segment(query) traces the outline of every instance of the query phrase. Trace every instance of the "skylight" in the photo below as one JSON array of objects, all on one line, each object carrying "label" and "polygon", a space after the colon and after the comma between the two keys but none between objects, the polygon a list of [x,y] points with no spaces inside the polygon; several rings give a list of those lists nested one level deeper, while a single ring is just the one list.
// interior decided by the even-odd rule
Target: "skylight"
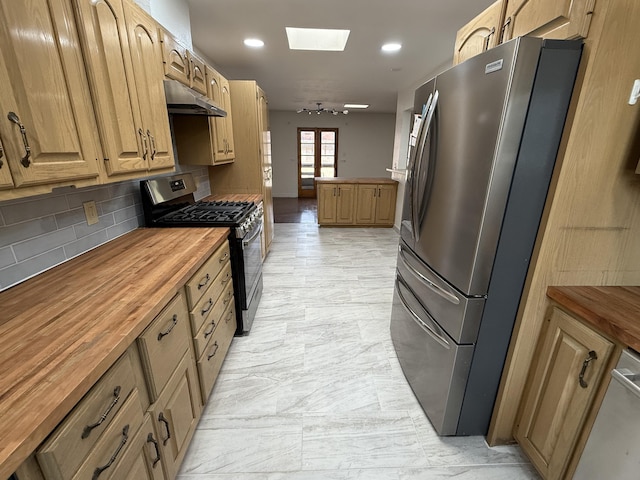
[{"label": "skylight", "polygon": [[331,51],[344,51],[350,30],[304,28],[286,27],[286,31],[290,49],[295,50],[308,50]]}]

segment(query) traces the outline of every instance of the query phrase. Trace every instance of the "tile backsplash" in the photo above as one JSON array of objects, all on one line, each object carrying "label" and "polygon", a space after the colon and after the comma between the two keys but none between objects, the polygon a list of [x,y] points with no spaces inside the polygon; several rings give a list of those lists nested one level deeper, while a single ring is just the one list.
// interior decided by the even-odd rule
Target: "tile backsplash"
[{"label": "tile backsplash", "polygon": [[[1,291],[137,228],[144,225],[143,213],[138,180],[80,189],[69,187],[55,190],[50,194],[8,201],[0,203],[0,287]],[[210,194],[207,167],[180,167],[176,170],[192,172],[199,190],[195,194],[196,200]],[[99,223],[87,226],[82,202],[96,201]]]}]

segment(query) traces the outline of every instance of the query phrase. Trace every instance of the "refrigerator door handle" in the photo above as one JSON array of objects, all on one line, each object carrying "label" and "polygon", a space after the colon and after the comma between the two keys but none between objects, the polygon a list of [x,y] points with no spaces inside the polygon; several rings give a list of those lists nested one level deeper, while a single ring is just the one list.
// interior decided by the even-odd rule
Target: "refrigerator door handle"
[{"label": "refrigerator door handle", "polygon": [[[433,159],[430,151],[427,161],[426,172],[424,186],[425,184],[425,190],[422,195],[421,201],[418,210],[417,222],[421,220],[424,213],[425,206],[429,199],[433,173]],[[433,143],[437,140],[430,134],[432,133],[432,126],[439,97],[439,91],[435,90],[429,110],[426,117],[426,130],[423,138],[421,152],[421,161],[424,154],[424,150],[426,143],[426,139],[431,135]],[[415,240],[418,241],[418,237],[421,229],[417,227],[416,231]]]},{"label": "refrigerator door handle", "polygon": [[[401,284],[408,289],[400,277],[397,277],[397,292],[402,304],[405,309],[419,326],[437,342],[446,349],[450,349],[451,345],[447,339],[436,331],[439,327],[428,325],[408,304],[402,293],[401,289],[399,288],[399,284]],[[434,323],[435,321],[429,318],[430,322]]]},{"label": "refrigerator door handle", "polygon": [[456,305],[460,304],[460,300],[458,297],[447,291],[433,282],[427,277],[420,272],[407,261],[405,250],[401,246],[399,247],[400,253],[400,257],[407,269],[413,273],[417,277],[423,281],[427,287],[446,300]]},{"label": "refrigerator door handle", "polygon": [[420,147],[414,150],[413,164],[411,170],[411,186],[412,190],[410,195],[411,201],[411,218],[413,235],[415,240],[417,240],[419,231],[417,227],[418,218],[416,206],[418,202],[417,195],[419,191],[418,186],[416,182],[419,178],[419,174],[421,165],[421,160],[422,156],[428,129],[426,119],[432,103],[433,94],[430,94],[424,108],[425,116],[420,126],[416,143]]}]

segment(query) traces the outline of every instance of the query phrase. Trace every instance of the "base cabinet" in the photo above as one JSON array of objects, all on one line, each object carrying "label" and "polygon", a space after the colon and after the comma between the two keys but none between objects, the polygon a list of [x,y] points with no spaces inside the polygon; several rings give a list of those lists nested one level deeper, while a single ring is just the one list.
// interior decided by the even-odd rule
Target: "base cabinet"
[{"label": "base cabinet", "polygon": [[394,225],[395,216],[397,189],[397,182],[371,179],[347,179],[343,182],[331,181],[316,178],[317,186],[317,216],[319,225],[354,226],[379,226],[390,227]]},{"label": "base cabinet", "polygon": [[581,453],[576,449],[584,430],[588,432],[593,421],[591,411],[598,408],[596,399],[600,397],[599,393],[604,389],[603,380],[619,355],[619,349],[613,342],[558,307],[553,307],[548,315],[546,330],[541,337],[535,356],[536,360],[530,372],[514,434],[521,447],[543,478],[548,479],[571,478],[566,476]]}]

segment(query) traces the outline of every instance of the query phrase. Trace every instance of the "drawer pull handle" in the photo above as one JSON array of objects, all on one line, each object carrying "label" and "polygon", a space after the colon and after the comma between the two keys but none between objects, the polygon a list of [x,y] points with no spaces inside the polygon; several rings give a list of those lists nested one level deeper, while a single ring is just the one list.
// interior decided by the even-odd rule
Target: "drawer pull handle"
[{"label": "drawer pull handle", "polygon": [[588,352],[588,357],[584,360],[579,376],[579,383],[582,388],[587,388],[588,384],[584,381],[584,376],[586,372],[586,370],[590,362],[597,359],[597,355],[595,351],[592,350]]},{"label": "drawer pull handle", "polygon": [[160,332],[158,335],[158,341],[161,341],[164,336],[169,335],[175,326],[176,326],[178,318],[177,314],[174,314],[172,318],[172,322],[168,329],[164,332]]},{"label": "drawer pull handle", "polygon": [[109,414],[118,402],[120,399],[121,386],[116,386],[113,392],[113,399],[111,403],[100,417],[100,418],[96,423],[89,425],[85,426],[82,433],[81,438],[86,439],[90,434],[92,430],[100,425],[105,421]]},{"label": "drawer pull handle", "polygon": [[127,442],[128,438],[129,425],[127,423],[122,431],[122,439],[118,447],[106,465],[96,468],[93,473],[92,480],[96,480],[100,475],[104,471],[110,467],[115,461],[118,455]]},{"label": "drawer pull handle", "polygon": [[226,284],[230,279],[231,281],[231,274],[229,273],[227,273],[225,277],[225,278],[222,279],[221,282],[222,285]]},{"label": "drawer pull handle", "polygon": [[228,323],[233,317],[233,312],[234,311],[230,310],[225,321],[225,323]]},{"label": "drawer pull handle", "polygon": [[228,297],[223,300],[223,304],[225,305],[228,304],[231,299],[231,298],[230,294]]},{"label": "drawer pull handle", "polygon": [[211,327],[210,330],[206,331],[205,330],[204,337],[205,339],[209,337],[208,336],[212,334],[215,329],[215,321],[214,319],[211,323]]},{"label": "drawer pull handle", "polygon": [[229,254],[228,252],[224,252],[226,253],[219,259],[219,263],[223,263],[229,258]]},{"label": "drawer pull handle", "polygon": [[203,316],[210,311],[213,305],[213,301],[211,297],[207,302],[207,306],[201,310],[201,316]]},{"label": "drawer pull handle", "polygon": [[198,290],[202,289],[203,287],[207,285],[210,280],[210,274],[207,273],[203,280],[198,284]]},{"label": "drawer pull handle", "polygon": [[7,118],[13,123],[17,125],[20,131],[22,138],[25,150],[25,155],[21,158],[20,162],[25,168],[29,167],[31,163],[30,159],[31,153],[31,148],[29,145],[27,136],[26,129],[15,112],[9,112]]},{"label": "drawer pull handle", "polygon": [[165,418],[162,412],[160,412],[157,419],[165,425],[166,434],[166,438],[162,440],[164,446],[167,446],[166,445],[168,441],[171,437],[170,431],[169,424],[168,420]]},{"label": "drawer pull handle", "polygon": [[217,341],[215,341],[213,347],[216,347],[213,349],[213,353],[209,354],[207,358],[208,362],[211,358],[213,358],[217,352],[219,348]]},{"label": "drawer pull handle", "polygon": [[152,468],[155,468],[156,465],[161,459],[158,442],[155,440],[152,433],[149,433],[147,439],[147,443],[151,443],[154,445],[156,454],[156,458],[152,460]]}]

